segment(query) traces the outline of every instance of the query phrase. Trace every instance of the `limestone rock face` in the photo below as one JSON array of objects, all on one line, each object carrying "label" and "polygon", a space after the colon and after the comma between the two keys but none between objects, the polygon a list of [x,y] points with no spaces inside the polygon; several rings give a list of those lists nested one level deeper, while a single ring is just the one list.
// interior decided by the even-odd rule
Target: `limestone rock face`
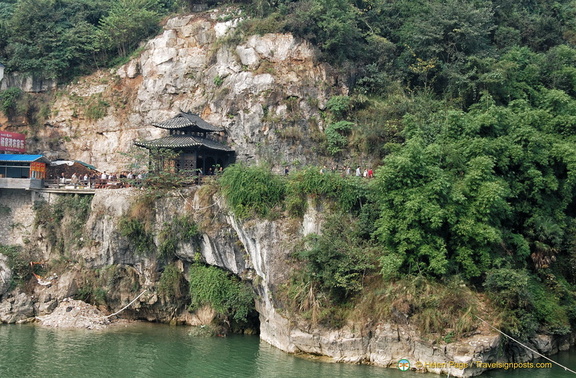
[{"label": "limestone rock face", "polygon": [[10,288],[12,277],[12,272],[8,265],[7,257],[1,254],[0,255],[0,298]]},{"label": "limestone rock face", "polygon": [[0,210],[2,213],[0,216],[0,244],[9,245],[22,245],[32,226],[34,219],[34,213],[30,205],[36,198],[33,192],[24,192],[20,190],[2,189],[0,192]]},{"label": "limestone rock face", "polygon": [[15,291],[7,295],[2,297],[2,302],[0,302],[0,323],[8,323],[8,324],[29,322],[34,320],[34,313],[33,298],[23,292]]},{"label": "limestone rock face", "polygon": [[2,66],[0,69],[0,90],[5,90],[9,88],[16,87],[20,88],[26,92],[44,92],[48,90],[52,90],[57,88],[57,84],[56,80],[50,79],[43,79],[31,77],[27,75],[23,75],[15,73],[4,74]]},{"label": "limestone rock face", "polygon": [[[289,34],[268,34],[234,42],[225,42],[234,32],[241,17],[236,11],[214,11],[205,13],[176,17],[167,21],[161,33],[147,42],[139,56],[112,72],[101,71],[68,86],[56,100],[45,128],[38,132],[38,142],[30,140],[29,149],[44,153],[50,158],[64,158],[81,160],[94,165],[103,170],[115,172],[126,169],[134,156],[133,140],[158,138],[167,132],[153,127],[151,123],[169,119],[182,110],[197,113],[208,122],[226,129],[229,144],[236,152],[238,160],[265,161],[279,167],[285,164],[315,162],[314,139],[323,134],[324,122],[321,112],[330,96],[347,94],[346,82],[331,67],[318,61],[317,52],[310,44]],[[231,21],[217,21],[227,15]]]}]

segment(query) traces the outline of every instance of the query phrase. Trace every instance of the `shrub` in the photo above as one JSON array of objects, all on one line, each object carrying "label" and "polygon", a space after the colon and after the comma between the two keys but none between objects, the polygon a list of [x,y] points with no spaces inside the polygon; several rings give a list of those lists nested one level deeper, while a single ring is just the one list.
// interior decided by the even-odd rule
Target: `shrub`
[{"label": "shrub", "polygon": [[250,288],[236,277],[217,267],[195,264],[190,267],[190,294],[192,298],[190,308],[191,312],[205,305],[210,305],[217,313],[221,315],[239,322],[246,322],[250,312],[254,307],[254,294]]},{"label": "shrub", "polygon": [[148,254],[152,252],[155,246],[152,234],[148,232],[144,223],[140,220],[124,216],[119,219],[118,228],[121,235],[128,238],[132,243],[136,252],[143,254]]},{"label": "shrub", "polygon": [[505,317],[501,328],[517,337],[526,338],[531,336],[539,329],[539,324],[548,332],[559,334],[567,334],[570,330],[570,325],[566,309],[560,305],[558,298],[544,285],[525,271],[506,268],[492,270],[488,272],[484,285],[490,297],[496,305],[503,309]]},{"label": "shrub", "polygon": [[220,180],[222,191],[228,203],[237,217],[244,218],[254,216],[265,217],[271,214],[272,209],[281,205],[284,198],[286,189],[285,184],[281,178],[271,173],[269,169],[263,166],[259,166],[247,167],[239,164],[235,164],[227,168],[224,172]]},{"label": "shrub", "polygon": [[315,198],[326,198],[336,202],[340,210],[347,212],[352,211],[360,206],[366,199],[368,192],[364,182],[352,177],[341,177],[340,175],[328,173],[321,174],[319,169],[310,167],[290,175],[287,190],[287,201],[289,205],[289,210],[292,215],[300,215],[305,211],[306,195]]},{"label": "shrub", "polygon": [[527,289],[529,278],[527,272],[515,270],[513,269],[503,268],[501,269],[495,269],[488,272],[484,285],[484,286],[493,296],[494,301],[501,306],[511,308],[523,307],[527,306],[529,294]]},{"label": "shrub", "polygon": [[87,303],[90,303],[94,305],[101,305],[106,304],[106,290],[100,287],[95,286],[97,283],[90,283],[90,284],[83,286],[79,288],[77,293],[74,295],[74,299],[83,301]]},{"label": "shrub", "polygon": [[373,270],[375,257],[372,250],[359,238],[357,223],[353,218],[345,214],[334,214],[326,219],[321,235],[311,234],[306,238],[304,248],[295,254],[297,258],[305,263],[303,281],[311,281],[320,290],[328,294],[334,303],[343,303],[351,296],[361,291],[363,287],[363,278],[367,272]]},{"label": "shrub", "polygon": [[348,96],[333,96],[328,100],[326,104],[326,108],[333,114],[336,119],[342,119],[351,109],[351,98]]},{"label": "shrub", "polygon": [[351,130],[354,123],[346,121],[341,121],[328,125],[325,132],[326,136],[327,148],[328,152],[334,155],[342,151],[347,146],[348,142],[347,136]]},{"label": "shrub", "polygon": [[530,294],[530,301],[534,311],[533,313],[540,324],[543,325],[544,330],[550,333],[562,335],[568,334],[570,331],[570,324],[566,308],[560,305],[558,298],[558,296],[554,295],[546,286],[534,279],[530,280],[527,290]]},{"label": "shrub", "polygon": [[269,33],[277,33],[282,32],[282,29],[286,22],[283,18],[279,13],[273,13],[264,18],[251,18],[245,21],[242,27],[245,28],[247,35],[263,35]]},{"label": "shrub", "polygon": [[92,97],[86,107],[85,112],[87,119],[92,121],[102,119],[107,115],[107,111],[110,106],[109,102],[103,101],[100,95],[93,98]]},{"label": "shrub", "polygon": [[22,96],[24,92],[20,88],[12,87],[0,92],[0,110],[7,116],[11,114],[16,110],[17,102]]}]

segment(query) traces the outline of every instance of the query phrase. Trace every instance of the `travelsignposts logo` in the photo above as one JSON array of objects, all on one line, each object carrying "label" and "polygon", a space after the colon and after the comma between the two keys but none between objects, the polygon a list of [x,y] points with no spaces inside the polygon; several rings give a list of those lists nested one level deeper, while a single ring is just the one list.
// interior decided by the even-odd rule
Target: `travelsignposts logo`
[{"label": "travelsignposts logo", "polygon": [[406,371],[410,369],[410,362],[406,359],[402,359],[398,361],[398,365],[397,365],[399,370],[402,371]]}]

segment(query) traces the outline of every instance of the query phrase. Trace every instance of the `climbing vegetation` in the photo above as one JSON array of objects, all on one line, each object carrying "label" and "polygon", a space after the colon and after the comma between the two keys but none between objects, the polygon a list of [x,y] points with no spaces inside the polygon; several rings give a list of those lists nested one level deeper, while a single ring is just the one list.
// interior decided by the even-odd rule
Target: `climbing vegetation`
[{"label": "climbing vegetation", "polygon": [[210,305],[220,315],[236,322],[242,323],[247,321],[250,313],[254,308],[254,295],[251,288],[237,277],[215,266],[207,266],[197,263],[190,266],[190,291],[191,301],[190,310],[193,311],[205,305]]},{"label": "climbing vegetation", "polygon": [[121,216],[118,222],[118,230],[121,235],[128,238],[132,247],[136,253],[143,254],[153,254],[156,250],[156,246],[154,242],[154,233],[155,197],[148,194],[142,196],[138,196],[132,203],[127,213]]},{"label": "climbing vegetation", "polygon": [[18,101],[24,94],[22,90],[18,88],[12,87],[14,88],[9,88],[0,92],[0,110],[7,116],[13,114],[16,110],[17,105]]},{"label": "climbing vegetation", "polygon": [[39,274],[42,273],[37,265],[30,265],[30,262],[38,260],[39,253],[33,249],[15,245],[6,245],[0,244],[0,254],[7,257],[7,264],[12,273],[12,275],[9,290],[17,286],[22,286],[31,278],[33,273]]},{"label": "climbing vegetation", "polygon": [[146,227],[145,223],[141,220],[137,219],[133,219],[126,217],[122,217],[118,223],[118,229],[121,235],[129,239],[136,253],[141,254],[151,254],[155,249],[153,234]]}]

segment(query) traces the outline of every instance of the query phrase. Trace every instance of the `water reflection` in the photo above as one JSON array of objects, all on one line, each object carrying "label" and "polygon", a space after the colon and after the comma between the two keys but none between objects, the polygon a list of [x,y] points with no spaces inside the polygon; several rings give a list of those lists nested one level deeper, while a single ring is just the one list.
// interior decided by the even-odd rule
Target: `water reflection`
[{"label": "water reflection", "polygon": [[321,362],[289,355],[259,340],[258,336],[232,336],[224,338],[207,338],[190,336],[188,328],[141,323],[111,328],[103,331],[49,329],[31,325],[4,325],[0,327],[0,377],[237,377],[332,377],[352,377],[356,378],[371,377],[397,378],[425,377],[421,374],[403,373],[395,370],[363,365],[340,364]]},{"label": "water reflection", "polygon": [[[423,378],[439,377],[431,374],[420,374],[371,366],[330,363],[297,357],[285,353],[259,340],[257,336],[231,336],[224,338],[209,338],[190,336],[188,327],[173,327],[143,323],[124,325],[101,331],[48,329],[32,325],[0,325],[0,377],[220,377],[277,377],[288,378],[325,377],[336,378],[340,377]],[[529,370],[530,378],[569,377],[561,370],[553,369]],[[486,377],[526,377],[526,371],[498,371],[489,373]],[[570,354],[558,355],[570,367]]]}]

